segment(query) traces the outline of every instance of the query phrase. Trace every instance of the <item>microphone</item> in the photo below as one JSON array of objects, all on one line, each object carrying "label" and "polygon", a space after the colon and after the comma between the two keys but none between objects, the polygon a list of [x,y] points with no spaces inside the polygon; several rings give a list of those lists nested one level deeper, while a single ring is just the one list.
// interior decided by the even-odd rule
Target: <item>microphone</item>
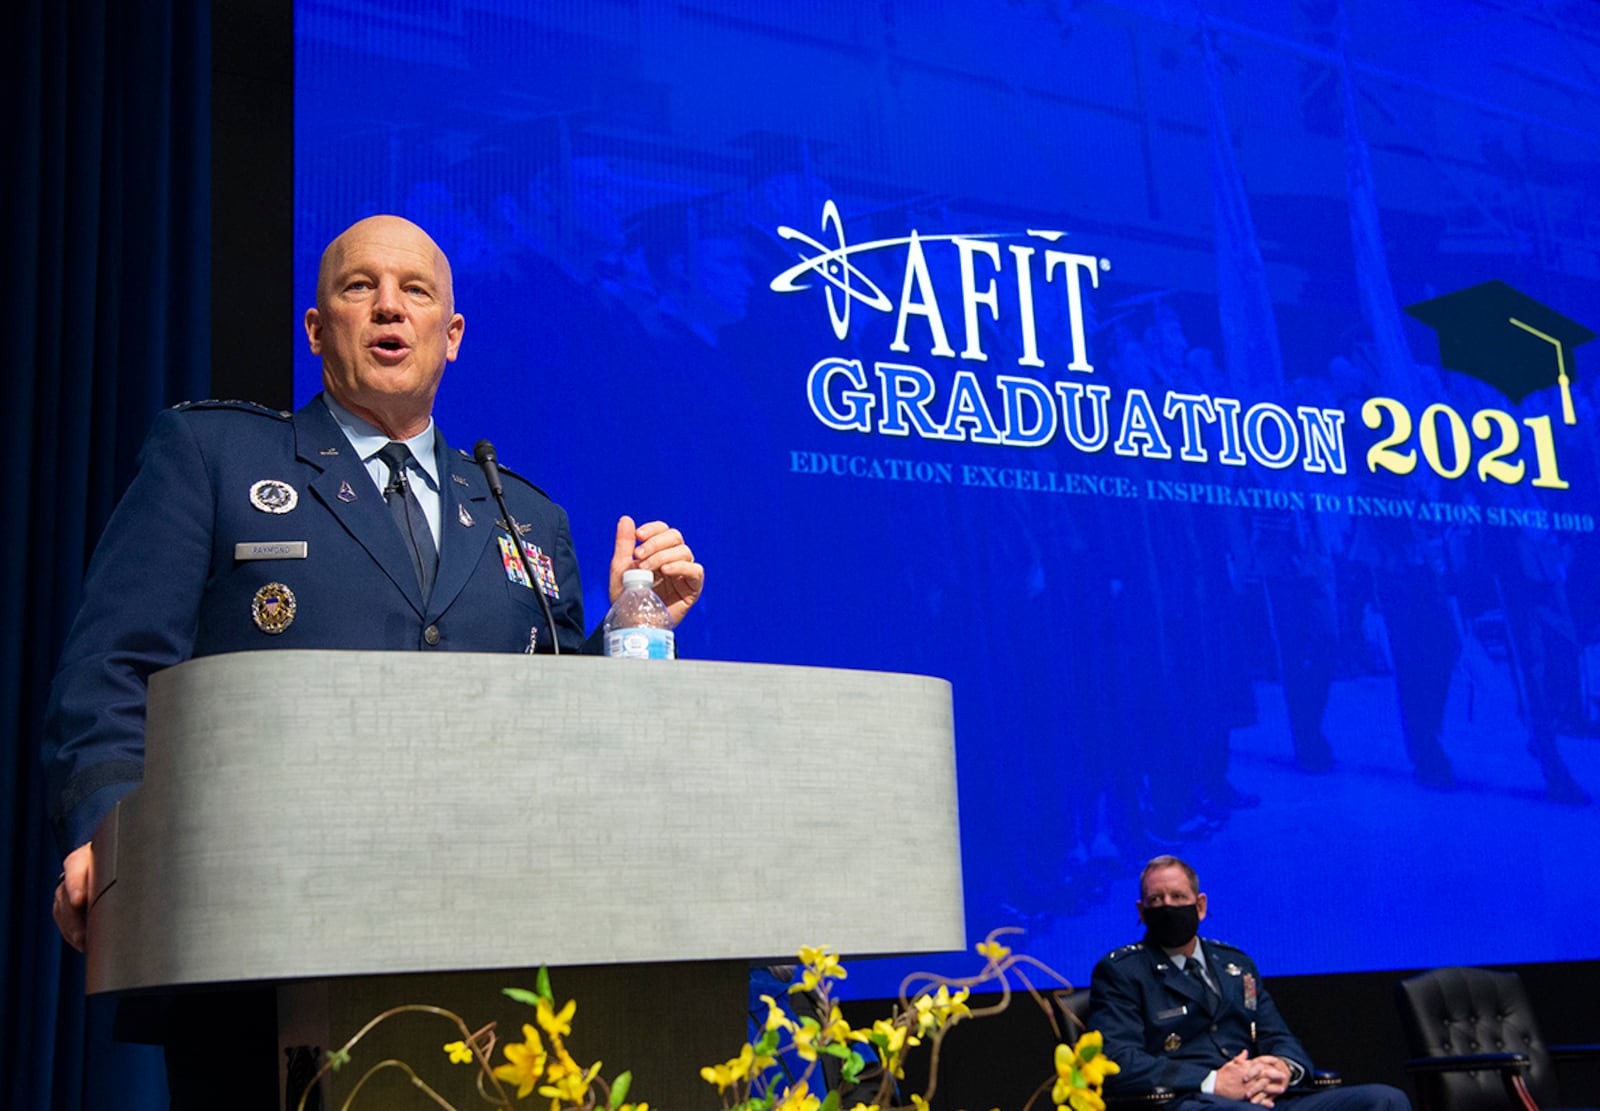
[{"label": "microphone", "polygon": [[497,500],[503,498],[503,489],[497,463],[497,455],[493,444],[486,439],[477,442],[474,449],[474,459],[483,470],[491,492]]},{"label": "microphone", "polygon": [[[551,608],[544,589],[540,586],[533,562],[528,553],[518,524],[510,512],[505,501],[494,445],[484,438],[475,444],[474,459],[483,471],[492,494],[496,501],[529,580],[529,586],[535,592],[550,633],[552,654],[560,655],[560,646]],[[554,564],[552,560],[550,573],[554,574]]]}]

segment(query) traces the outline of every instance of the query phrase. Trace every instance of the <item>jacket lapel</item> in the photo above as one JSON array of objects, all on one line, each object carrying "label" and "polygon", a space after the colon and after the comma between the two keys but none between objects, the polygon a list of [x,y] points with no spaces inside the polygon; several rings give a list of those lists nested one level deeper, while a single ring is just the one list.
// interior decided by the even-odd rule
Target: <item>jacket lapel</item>
[{"label": "jacket lapel", "polygon": [[1174,960],[1157,949],[1153,952],[1159,955],[1157,963],[1162,968],[1159,973],[1166,988],[1194,1004],[1200,1013],[1211,1014],[1212,1002],[1204,987],[1185,970],[1179,969]]},{"label": "jacket lapel", "polygon": [[320,472],[308,487],[339,524],[363,547],[420,616],[425,611],[410,555],[383,499],[355,451],[319,397],[293,415],[297,459]]},{"label": "jacket lapel", "polygon": [[427,609],[429,618],[442,614],[466,585],[483,557],[483,551],[495,534],[496,509],[481,470],[459,453],[448,448],[442,434],[436,429],[436,458],[440,479],[441,547],[438,569]]}]

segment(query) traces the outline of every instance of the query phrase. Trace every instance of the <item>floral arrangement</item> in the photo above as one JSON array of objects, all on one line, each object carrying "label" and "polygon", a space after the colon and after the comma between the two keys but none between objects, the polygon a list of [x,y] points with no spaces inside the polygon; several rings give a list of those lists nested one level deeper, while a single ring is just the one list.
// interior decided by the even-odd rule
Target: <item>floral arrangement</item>
[{"label": "floral arrangement", "polygon": [[[806,1015],[765,994],[766,1013],[754,1041],[747,1041],[732,1059],[700,1069],[700,1075],[719,1091],[725,1111],[927,1111],[937,1085],[939,1052],[944,1038],[957,1023],[1000,1013],[1011,1004],[1013,977],[1042,1009],[1056,1036],[1053,1075],[1045,1077],[1022,1111],[1029,1111],[1047,1090],[1053,1106],[1074,1111],[1105,1111],[1102,1082],[1119,1067],[1103,1054],[1099,1032],[1087,1031],[1068,1045],[1053,1008],[1030,979],[1029,970],[1055,983],[1052,990],[1069,989],[1067,982],[1047,966],[1000,943],[1000,929],[975,946],[986,963],[977,975],[955,981],[920,973],[907,978],[891,1015],[858,1030],[845,1021],[832,986],[848,974],[837,953],[827,948],[803,947],[789,995],[804,997]],[[493,1062],[497,1039],[493,1023],[474,1030],[455,1012],[420,1004],[392,1008],[371,1020],[325,1062],[300,1100],[300,1110],[320,1077],[352,1064],[351,1050],[377,1025],[401,1013],[418,1012],[441,1016],[456,1026],[462,1036],[441,1046],[451,1063],[476,1067],[478,1092],[488,1107],[510,1111],[532,1094],[547,1098],[552,1111],[650,1111],[647,1102],[628,1103],[632,1075],[624,1071],[609,1082],[600,1076],[601,1062],[582,1066],[566,1048],[577,1004],[570,1000],[557,1009],[547,970],[541,968],[534,990],[507,988],[504,994],[534,1008],[533,1022],[522,1024],[522,1041],[503,1044],[500,1063]],[[459,1111],[405,1062],[390,1059],[370,1066],[345,1099],[341,1111],[348,1111],[366,1082],[384,1069],[400,1069],[435,1106]],[[909,1051],[926,1044],[930,1054],[926,1088],[903,1101],[899,1093]],[[1000,991],[999,1000],[989,1007],[968,1006],[974,987]],[[798,1075],[781,1063],[785,1058],[799,1062]]]}]

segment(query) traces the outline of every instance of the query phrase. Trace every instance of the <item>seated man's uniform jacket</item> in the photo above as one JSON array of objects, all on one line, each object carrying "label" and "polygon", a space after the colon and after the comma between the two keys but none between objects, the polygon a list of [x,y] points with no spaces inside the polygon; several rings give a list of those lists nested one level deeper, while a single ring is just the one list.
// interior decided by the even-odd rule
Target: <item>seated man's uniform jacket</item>
[{"label": "seated man's uniform jacket", "polygon": [[1238,948],[1215,940],[1201,939],[1207,967],[1221,994],[1215,1004],[1204,987],[1174,963],[1163,950],[1149,942],[1136,943],[1113,951],[1097,963],[1092,975],[1089,1027],[1103,1033],[1105,1051],[1122,1071],[1106,1079],[1107,1092],[1124,1095],[1142,1094],[1160,1085],[1181,1094],[1199,1092],[1206,1076],[1245,1049],[1249,1056],[1272,1055],[1297,1062],[1304,1070],[1302,1080],[1309,1078],[1312,1068],[1309,1056],[1285,1024],[1250,958]]},{"label": "seated man's uniform jacket", "polygon": [[[81,611],[72,627],[52,690],[44,750],[53,822],[63,852],[87,841],[104,814],[143,777],[145,689],[151,673],[195,656],[269,648],[512,652],[550,649],[551,639],[534,589],[512,578],[498,540],[509,537],[480,467],[436,433],[441,522],[438,569],[429,598],[422,598],[408,548],[378,488],[320,396],[294,414],[236,402],[199,402],[159,413],[142,451],[138,473],[110,519],[90,565]],[[581,589],[566,513],[540,490],[503,469],[505,496],[534,561],[547,555],[556,572],[549,599],[563,651],[578,650],[584,638]],[[267,587],[282,619],[282,590],[293,593],[294,616],[281,631],[267,632],[252,610],[257,593]],[[235,545],[305,542],[305,558],[237,558]]]}]

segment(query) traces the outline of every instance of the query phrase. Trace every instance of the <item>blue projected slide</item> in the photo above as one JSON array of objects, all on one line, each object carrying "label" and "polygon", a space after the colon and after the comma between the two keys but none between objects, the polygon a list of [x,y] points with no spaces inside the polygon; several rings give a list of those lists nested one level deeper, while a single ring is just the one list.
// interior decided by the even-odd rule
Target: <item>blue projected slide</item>
[{"label": "blue projected slide", "polygon": [[[954,682],[968,932],[1023,925],[1023,947],[1082,983],[1097,956],[1136,937],[1136,871],[1153,854],[1173,851],[1197,865],[1212,911],[1203,932],[1247,947],[1269,974],[1592,958],[1600,891],[1588,881],[1600,787],[1600,344],[1600,127],[1578,74],[1600,72],[1600,21],[1586,4],[1545,16],[1424,0],[873,4],[814,2],[379,3],[302,0],[297,15],[297,272],[307,306],[321,245],[360,215],[395,211],[424,225],[452,258],[466,333],[435,414],[454,447],[493,438],[503,460],[569,509],[594,623],[604,614],[604,568],[619,513],[680,524],[708,569],[708,595],[678,633],[684,656],[925,672]],[[815,813],[874,805],[845,748],[773,773],[772,804]],[[968,956],[857,966],[850,989],[888,995],[912,965],[969,971]],[[917,838],[917,813],[883,813],[884,838]],[[295,372],[300,401],[319,388],[309,353]],[[849,868],[849,861],[791,861],[790,868]]]}]

